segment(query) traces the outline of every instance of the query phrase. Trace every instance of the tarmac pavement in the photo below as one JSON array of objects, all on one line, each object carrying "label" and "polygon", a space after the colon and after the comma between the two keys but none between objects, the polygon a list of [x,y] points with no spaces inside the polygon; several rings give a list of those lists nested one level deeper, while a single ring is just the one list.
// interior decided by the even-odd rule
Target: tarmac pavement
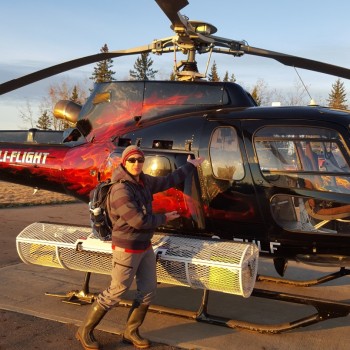
[{"label": "tarmac pavement", "polygon": [[[2,252],[0,256],[0,350],[10,350],[25,349],[46,349],[50,350],[63,349],[77,350],[82,348],[74,336],[78,326],[85,316],[88,306],[80,306],[62,302],[63,299],[45,295],[46,292],[65,294],[72,290],[81,290],[85,276],[83,272],[24,264],[17,255],[15,243],[15,239],[22,229],[33,222],[44,221],[88,225],[87,205],[83,204],[65,204],[0,210],[0,244]],[[184,349],[208,349],[257,350],[329,349],[344,350],[349,349],[350,337],[350,316],[329,320],[306,327],[279,334],[267,334],[213,325],[196,321],[192,319],[153,312],[149,312],[141,330],[143,334],[156,343],[152,348],[157,350]],[[246,298],[222,293],[210,292],[208,312],[213,315],[250,322],[265,324],[283,323],[298,319],[315,312],[313,307],[254,297]],[[304,288],[263,283],[257,283],[257,287],[313,297],[349,302],[349,276],[319,286]],[[96,336],[105,349],[131,349],[134,347],[121,343],[121,336],[128,311],[127,307],[117,307],[109,312],[97,328]],[[177,308],[195,312],[200,304],[203,291],[182,287],[160,284],[155,304],[173,308]],[[291,279],[314,278],[334,270],[306,266],[301,264],[291,263],[286,276]],[[90,282],[90,292],[96,293],[107,286],[109,282],[109,275],[92,275]],[[259,265],[259,274],[274,274],[269,261],[260,258]],[[131,299],[133,291],[129,291],[125,299]]]}]

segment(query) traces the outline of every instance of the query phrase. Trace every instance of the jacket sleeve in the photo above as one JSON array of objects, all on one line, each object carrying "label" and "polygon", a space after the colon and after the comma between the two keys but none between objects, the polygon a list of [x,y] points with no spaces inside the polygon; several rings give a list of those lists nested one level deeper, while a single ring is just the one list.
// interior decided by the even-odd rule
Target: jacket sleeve
[{"label": "jacket sleeve", "polygon": [[165,224],[166,218],[164,214],[157,214],[147,213],[145,209],[136,200],[133,190],[126,183],[118,183],[112,187],[109,200],[109,212],[113,225],[117,224],[121,226],[126,224],[131,227],[139,230],[146,229],[146,230],[155,229],[159,226]]},{"label": "jacket sleeve", "polygon": [[195,166],[188,162],[171,173],[166,176],[162,177],[161,176],[157,177],[152,176],[148,175],[144,175],[148,178],[150,188],[152,193],[156,193],[164,191],[181,183],[185,180],[187,176],[191,174],[195,170]]}]

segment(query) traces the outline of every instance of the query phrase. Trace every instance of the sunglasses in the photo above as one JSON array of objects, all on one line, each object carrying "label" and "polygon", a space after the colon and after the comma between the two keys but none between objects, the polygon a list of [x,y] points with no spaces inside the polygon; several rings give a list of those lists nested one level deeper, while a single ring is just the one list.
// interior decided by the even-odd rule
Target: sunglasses
[{"label": "sunglasses", "polygon": [[145,159],[141,157],[142,158],[136,158],[130,157],[132,158],[127,159],[127,162],[132,163],[136,163],[136,162],[140,163],[144,163]]}]

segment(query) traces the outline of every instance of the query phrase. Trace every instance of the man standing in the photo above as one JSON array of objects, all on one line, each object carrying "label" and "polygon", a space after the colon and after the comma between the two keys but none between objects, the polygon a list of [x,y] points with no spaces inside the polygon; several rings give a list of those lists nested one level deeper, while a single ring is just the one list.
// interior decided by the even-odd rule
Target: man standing
[{"label": "man standing", "polygon": [[123,341],[132,344],[136,347],[142,349],[150,347],[150,342],[139,334],[139,328],[143,322],[149,307],[155,295],[157,283],[156,270],[156,259],[151,244],[151,239],[156,228],[180,216],[175,210],[164,214],[153,214],[152,209],[152,194],[165,190],[183,182],[188,175],[203,162],[202,158],[192,159],[188,156],[187,163],[165,177],[155,177],[143,173],[144,153],[139,147],[133,145],[126,148],[122,154],[122,161],[113,174],[112,181],[118,181],[112,187],[106,203],[113,227],[112,236],[112,245],[113,251],[111,281],[110,286],[99,295],[89,311],[82,325],[77,331],[76,336],[86,350],[99,349],[99,345],[93,335],[93,331],[107,312],[120,301],[122,296],[130,287],[136,276],[137,292],[129,313],[125,331],[123,335]]}]

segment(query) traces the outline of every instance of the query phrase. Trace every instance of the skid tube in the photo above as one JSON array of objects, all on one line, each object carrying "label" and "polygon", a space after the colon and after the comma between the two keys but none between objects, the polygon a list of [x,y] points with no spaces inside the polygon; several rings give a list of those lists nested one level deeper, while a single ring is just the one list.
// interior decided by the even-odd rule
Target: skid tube
[{"label": "skid tube", "polygon": [[[209,290],[204,290],[201,304],[197,312],[154,305],[150,305],[150,310],[158,313],[179,316],[189,318],[201,322],[222,326],[241,329],[263,333],[276,334],[292,330],[297,328],[304,327],[330,319],[347,316],[350,312],[350,304],[345,303],[341,303],[323,299],[317,299],[308,297],[259,289],[254,289],[251,296],[301,304],[312,306],[316,309],[317,313],[289,322],[270,325],[259,324],[226,318],[220,316],[210,315],[207,311],[209,296]],[[129,307],[132,303],[126,300],[122,300],[119,305]]]},{"label": "skid tube", "polygon": [[256,281],[263,282],[271,282],[281,284],[291,285],[301,287],[307,287],[317,285],[331,281],[345,276],[350,275],[350,270],[344,267],[340,267],[339,271],[329,274],[326,275],[316,279],[302,281],[297,280],[293,280],[277,277],[268,276],[262,275],[257,275]]},{"label": "skid tube", "polygon": [[[197,311],[192,311],[174,308],[158,305],[151,305],[149,310],[157,313],[188,318],[197,321],[230,328],[254,331],[261,333],[276,334],[311,325],[330,319],[349,316],[350,310],[350,304],[323,299],[312,298],[307,296],[298,295],[260,289],[253,289],[251,296],[256,297],[274,300],[311,306],[316,309],[316,313],[310,315],[290,322],[269,325],[253,323],[245,321],[235,320],[219,316],[208,314],[209,290],[204,289],[201,303]],[[44,293],[46,295],[62,298],[62,302],[78,305],[92,304],[98,294],[89,292],[89,284],[91,273],[86,273],[82,290],[71,291],[65,294]],[[121,300],[118,306],[131,307],[132,301],[126,300]]]}]

